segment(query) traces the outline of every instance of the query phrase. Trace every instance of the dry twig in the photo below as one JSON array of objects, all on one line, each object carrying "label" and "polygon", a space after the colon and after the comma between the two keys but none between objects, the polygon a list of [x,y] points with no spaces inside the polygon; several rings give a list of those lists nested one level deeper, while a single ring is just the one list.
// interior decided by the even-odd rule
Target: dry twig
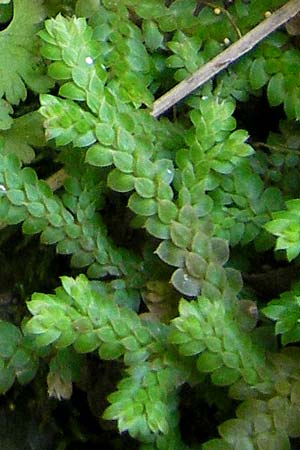
[{"label": "dry twig", "polygon": [[158,117],[196,89],[211,79],[216,75],[249,51],[270,34],[295,16],[300,10],[300,0],[291,0],[273,13],[266,19],[233,44],[200,68],[192,75],[185,79],[165,94],[156,100],[153,104],[151,116]]}]

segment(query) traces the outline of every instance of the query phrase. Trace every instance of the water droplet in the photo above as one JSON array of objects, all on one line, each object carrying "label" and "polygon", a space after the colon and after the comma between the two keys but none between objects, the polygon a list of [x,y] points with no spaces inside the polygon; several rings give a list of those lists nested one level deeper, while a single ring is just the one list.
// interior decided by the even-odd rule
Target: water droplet
[{"label": "water droplet", "polygon": [[204,96],[204,94],[201,98],[203,99],[201,100],[207,100],[208,98],[208,96]]},{"label": "water droplet", "polygon": [[186,274],[184,274],[183,277],[184,281],[188,281],[189,279],[188,275]]},{"label": "water droplet", "polygon": [[1,184],[0,187],[0,191],[5,192],[6,192],[6,187],[5,186]]},{"label": "water droplet", "polygon": [[172,175],[172,173],[173,173],[171,169],[167,169],[167,173],[170,175]]},{"label": "water droplet", "polygon": [[224,44],[227,46],[229,46],[231,43],[230,39],[227,37],[225,37],[224,40]]},{"label": "water droplet", "polygon": [[86,64],[91,65],[95,62],[94,61],[92,57],[91,56],[87,56],[85,59]]}]

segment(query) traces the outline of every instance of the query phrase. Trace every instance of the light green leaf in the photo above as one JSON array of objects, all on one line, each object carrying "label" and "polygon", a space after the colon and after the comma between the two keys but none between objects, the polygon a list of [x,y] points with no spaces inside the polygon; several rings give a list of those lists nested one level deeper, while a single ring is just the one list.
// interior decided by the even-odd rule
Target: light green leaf
[{"label": "light green leaf", "polygon": [[49,65],[48,69],[48,73],[51,78],[58,80],[66,80],[71,78],[72,76],[72,72],[70,68],[63,62],[61,61],[57,61]]},{"label": "light green leaf", "polygon": [[83,353],[88,353],[92,352],[97,349],[100,343],[97,334],[93,331],[79,336],[76,340],[74,344],[74,348],[76,352]]},{"label": "light green leaf", "polygon": [[13,109],[11,105],[3,99],[0,99],[0,130],[6,130],[10,128],[13,122],[13,118],[9,116],[13,113]]},{"label": "light green leaf", "polygon": [[132,135],[126,130],[122,128],[119,128],[117,134],[117,142],[118,148],[122,151],[128,152],[132,153],[135,148],[135,141]]},{"label": "light green leaf", "polygon": [[142,216],[151,216],[156,213],[157,207],[156,203],[154,200],[140,197],[137,193],[133,193],[130,197],[128,204],[129,208],[135,213]]},{"label": "light green leaf", "polygon": [[84,101],[86,99],[86,95],[85,91],[77,86],[72,82],[67,82],[62,85],[59,90],[59,95],[68,99],[80,101]]},{"label": "light green leaf", "polygon": [[46,142],[44,134],[41,115],[37,112],[31,112],[14,119],[12,126],[8,130],[0,132],[0,138],[2,135],[4,142],[4,148],[1,150],[2,154],[11,154],[9,153],[17,154],[20,160],[28,164],[34,159],[35,156],[34,147],[40,148],[45,146]]},{"label": "light green leaf", "polygon": [[156,188],[154,183],[151,179],[145,178],[136,178],[134,184],[135,189],[136,191],[141,197],[146,198],[150,198],[154,197],[155,192]]},{"label": "light green leaf", "polygon": [[119,169],[113,169],[110,173],[108,177],[107,183],[110,188],[118,192],[127,192],[131,191],[134,187],[134,183],[135,179],[133,175],[121,172]]},{"label": "light green leaf", "polygon": [[114,130],[112,126],[106,123],[100,123],[96,125],[96,129],[95,131],[97,138],[101,144],[107,145],[111,145],[114,143],[115,139],[115,134]]},{"label": "light green leaf", "polygon": [[144,21],[143,24],[143,29],[145,41],[146,46],[152,51],[153,51],[162,46],[164,38],[157,25],[154,21]]},{"label": "light green leaf", "polygon": [[39,202],[32,202],[28,204],[27,208],[30,214],[35,217],[43,217],[45,214],[45,208],[43,204]]},{"label": "light green leaf", "polygon": [[99,351],[99,355],[101,359],[106,360],[111,360],[119,358],[123,353],[124,352],[124,348],[123,347],[120,343],[116,342],[111,342],[109,343],[102,343],[100,346]]},{"label": "light green leaf", "polygon": [[51,80],[46,76],[41,60],[37,55],[36,50],[38,39],[36,35],[39,25],[45,17],[46,13],[42,0],[14,0],[14,12],[12,21],[8,27],[0,32],[0,98],[5,97],[10,104],[18,104],[21,100],[25,100],[27,94],[26,89],[26,85],[31,88],[34,92],[46,92],[53,84]]},{"label": "light green leaf", "polygon": [[7,191],[7,197],[10,201],[13,204],[18,206],[23,204],[25,200],[25,196],[22,190],[14,189]]},{"label": "light green leaf", "polygon": [[110,149],[99,144],[96,144],[92,146],[87,150],[86,157],[85,161],[90,164],[95,166],[104,167],[109,166],[113,164],[113,154],[111,150]]},{"label": "light green leaf", "polygon": [[118,169],[122,172],[127,173],[131,173],[133,170],[134,161],[133,156],[129,154],[121,151],[113,151],[112,153],[113,157],[113,161],[117,169]]}]

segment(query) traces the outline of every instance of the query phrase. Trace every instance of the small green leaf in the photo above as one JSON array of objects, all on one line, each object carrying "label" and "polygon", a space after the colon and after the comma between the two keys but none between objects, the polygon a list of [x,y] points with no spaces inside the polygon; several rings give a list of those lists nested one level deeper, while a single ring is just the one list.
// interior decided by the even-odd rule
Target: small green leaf
[{"label": "small green leaf", "polygon": [[85,101],[86,97],[85,91],[77,86],[72,82],[67,82],[60,87],[59,91],[59,95],[68,99],[80,101]]},{"label": "small green leaf", "polygon": [[42,243],[44,244],[51,245],[64,239],[65,238],[65,234],[63,229],[48,226],[42,233],[40,238]]},{"label": "small green leaf", "polygon": [[197,192],[194,188],[190,191],[191,195],[191,202],[196,213],[198,217],[204,217],[210,213],[213,207],[213,201],[212,199],[209,195],[201,193],[194,194]]},{"label": "small green leaf", "polygon": [[184,225],[178,222],[172,222],[170,228],[170,232],[171,238],[175,245],[182,248],[187,248],[190,246],[192,238],[192,230]]},{"label": "small green leaf", "polygon": [[223,361],[226,366],[230,368],[239,369],[240,363],[239,355],[232,352],[223,352],[222,355]]},{"label": "small green leaf", "polygon": [[127,351],[134,352],[140,349],[140,345],[138,341],[135,336],[131,335],[130,335],[121,339],[120,341]]},{"label": "small green leaf", "polygon": [[27,208],[30,214],[35,217],[42,217],[46,214],[45,212],[45,208],[43,204],[39,202],[32,202],[28,204]]},{"label": "small green leaf", "polygon": [[145,223],[145,227],[150,234],[155,237],[162,239],[169,239],[170,235],[169,230],[169,226],[165,224],[164,224],[159,220],[157,216],[152,216],[147,219]]},{"label": "small green leaf", "polygon": [[79,250],[80,246],[79,242],[74,240],[68,239],[64,239],[64,240],[57,243],[56,249],[59,254],[64,254],[69,255],[74,253]]},{"label": "small green leaf", "polygon": [[42,218],[29,217],[23,222],[22,229],[23,233],[28,234],[34,234],[39,233],[45,229],[48,224],[48,222],[46,219]]},{"label": "small green leaf", "polygon": [[102,343],[100,346],[99,351],[99,355],[101,359],[106,360],[111,360],[119,358],[124,352],[124,348],[123,347],[120,343],[116,342],[112,342],[107,343]]},{"label": "small green leaf", "polygon": [[7,192],[7,196],[8,198],[13,204],[18,206],[23,204],[25,201],[25,196],[23,191],[15,189],[12,189]]},{"label": "small green leaf", "polygon": [[228,261],[229,257],[229,247],[228,242],[223,239],[217,238],[212,238],[211,240],[212,250],[214,254],[213,258],[218,264],[223,265]]},{"label": "small green leaf", "polygon": [[226,421],[218,427],[220,435],[226,440],[226,441],[231,442],[234,440],[236,440],[237,436],[247,436],[251,434],[249,433],[252,433],[251,425],[252,427],[251,421],[239,419],[231,419]]},{"label": "small green leaf", "polygon": [[267,211],[272,212],[284,208],[284,204],[282,196],[282,192],[278,188],[274,187],[268,187],[263,193],[260,200],[261,200]]},{"label": "small green leaf", "polygon": [[156,175],[157,181],[169,184],[172,182],[174,175],[174,167],[172,162],[168,159],[160,159],[162,160],[157,160],[155,163],[156,171]]},{"label": "small green leaf", "polygon": [[153,51],[162,46],[164,38],[157,25],[154,21],[148,20],[150,21],[144,21],[143,24],[143,29],[145,41],[146,46],[151,50],[149,51]]},{"label": "small green leaf", "polygon": [[212,381],[212,382],[218,386],[226,386],[230,385],[234,383],[240,378],[240,374],[239,371],[233,368],[222,366],[224,367],[221,367],[213,373],[211,377]]},{"label": "small green leaf", "polygon": [[133,193],[130,197],[128,204],[129,208],[135,213],[142,216],[150,216],[156,213],[157,207],[156,203],[154,200],[150,199],[145,199],[141,197],[136,193]]},{"label": "small green leaf", "polygon": [[93,263],[88,267],[87,274],[89,278],[93,279],[98,278],[102,278],[108,274],[107,270],[105,267],[105,266],[95,263]]},{"label": "small green leaf", "polygon": [[200,231],[194,235],[192,242],[192,246],[191,247],[193,251],[201,256],[205,259],[208,259],[212,249],[211,246],[211,242],[208,240],[206,235]]},{"label": "small green leaf", "polygon": [[117,337],[115,332],[113,329],[110,325],[106,325],[97,330],[97,334],[100,340],[106,343],[117,342],[116,337]]},{"label": "small green leaf", "polygon": [[160,258],[162,260],[168,264],[172,266],[179,267],[183,267],[184,265],[186,255],[186,251],[180,248],[175,246],[171,241],[167,240],[161,242],[155,252]]},{"label": "small green leaf", "polygon": [[0,197],[0,221],[5,222],[3,223],[8,223],[7,218],[7,214],[10,207],[11,206],[10,203],[6,197]]},{"label": "small green leaf", "polygon": [[285,87],[285,79],[283,73],[279,72],[274,75],[273,75],[268,84],[267,93],[268,99],[271,106],[277,106],[283,103],[286,94]]},{"label": "small green leaf", "polygon": [[213,372],[217,369],[223,366],[223,361],[221,355],[217,353],[212,353],[208,351],[206,351],[198,357],[197,362],[197,369],[201,372]]},{"label": "small green leaf", "polygon": [[4,217],[5,222],[11,225],[14,225],[18,223],[23,222],[23,220],[25,220],[28,215],[27,209],[23,206],[18,206],[10,205],[7,212],[5,219]]},{"label": "small green leaf", "polygon": [[[89,332],[93,331],[93,326],[89,318],[83,316],[73,321],[72,326],[73,330],[75,331],[79,334],[83,335]],[[70,292],[68,291],[72,291],[72,286],[71,289],[66,289],[66,285],[67,279],[65,279],[64,282],[64,287],[69,294]],[[83,304],[81,308],[85,309]],[[75,287],[77,286],[73,286],[73,288]]]},{"label": "small green leaf", "polygon": [[22,338],[21,334],[18,328],[12,324],[8,322],[1,320],[0,323],[0,356],[3,358],[10,358],[16,350],[16,349],[20,342]]},{"label": "small green leaf", "polygon": [[47,330],[41,334],[36,335],[35,341],[38,347],[44,347],[50,344],[55,342],[60,336],[61,335],[61,331],[56,329],[54,327]]},{"label": "small green leaf", "polygon": [[112,153],[113,157],[113,161],[117,169],[118,169],[122,172],[127,173],[131,173],[133,170],[134,159],[133,159],[132,155],[125,152],[119,151],[113,151]]},{"label": "small green leaf", "polygon": [[203,340],[192,339],[192,340],[186,343],[182,343],[179,347],[179,351],[182,355],[187,356],[191,356],[198,355],[203,352],[207,348]]},{"label": "small green leaf", "polygon": [[21,348],[18,348],[18,349],[14,354],[10,361],[9,365],[13,367],[15,370],[19,370],[22,369],[28,365],[28,363],[30,363],[31,356],[28,352]]},{"label": "small green leaf", "polygon": [[[82,134],[75,138],[73,140],[74,147],[87,147],[93,144],[96,140],[93,130],[89,130],[84,134]],[[56,141],[57,145],[65,145],[65,143],[59,142],[59,138],[57,138]]]},{"label": "small green leaf", "polygon": [[216,287],[222,290],[225,288],[226,284],[226,273],[224,268],[218,264],[217,264],[210,262],[207,267],[206,276],[205,278],[207,282],[212,284]]},{"label": "small green leaf", "polygon": [[185,295],[192,297],[199,295],[201,289],[201,285],[200,280],[197,279],[189,275],[185,270],[180,268],[176,270],[173,274],[171,278],[171,281],[174,287],[180,292]]},{"label": "small green leaf", "polygon": [[71,224],[67,224],[65,227],[65,231],[68,236],[73,239],[79,238],[81,236],[81,232],[82,232],[81,228],[78,224],[72,223]]},{"label": "small green leaf", "polygon": [[97,138],[101,144],[106,145],[111,145],[114,143],[115,139],[115,133],[113,128],[110,124],[104,123],[97,123],[95,131]]},{"label": "small green leaf", "polygon": [[154,163],[149,160],[148,158],[143,155],[138,155],[136,161],[136,169],[135,174],[136,172],[137,177],[145,178],[149,178],[150,179],[154,178],[155,172],[155,168]]},{"label": "small green leaf", "polygon": [[46,58],[50,60],[61,60],[61,49],[55,45],[47,44],[46,44],[42,46],[41,50],[41,54]]},{"label": "small green leaf", "polygon": [[259,89],[264,86],[267,82],[269,78],[269,76],[266,71],[266,63],[265,58],[262,57],[255,59],[251,65],[249,76],[251,87],[256,90]]},{"label": "small green leaf", "polygon": [[100,343],[97,335],[96,332],[92,331],[79,336],[76,340],[74,344],[74,348],[76,352],[83,353],[88,353],[92,352],[97,349]]},{"label": "small green leaf", "polygon": [[99,109],[99,118],[104,122],[106,122],[110,124],[111,126],[114,122],[115,118],[115,108],[111,105],[108,102],[105,98],[104,96],[102,99],[101,105]]},{"label": "small green leaf", "polygon": [[197,217],[196,213],[194,209],[191,205],[186,205],[182,207],[179,212],[179,222],[188,227],[190,227],[194,225],[197,221]]},{"label": "small green leaf", "polygon": [[72,74],[71,70],[64,62],[60,61],[55,61],[57,62],[51,63],[48,67],[48,73],[51,78],[58,80],[66,80],[71,78]]},{"label": "small green leaf", "polygon": [[199,278],[204,279],[207,268],[207,263],[201,256],[196,253],[191,252],[187,252],[186,259],[185,261],[186,267],[190,275],[196,278]]},{"label": "small green leaf", "polygon": [[134,187],[134,184],[135,180],[134,176],[129,174],[123,173],[118,169],[113,169],[109,174],[107,181],[108,186],[112,189],[118,192],[127,192],[131,191]]},{"label": "small green leaf", "polygon": [[129,132],[122,128],[119,128],[117,134],[117,142],[118,148],[122,151],[128,152],[132,153],[135,148],[135,141],[133,137]]},{"label": "small green leaf", "polygon": [[71,260],[71,265],[74,267],[80,268],[81,267],[85,267],[91,264],[94,260],[95,259],[93,253],[87,252],[80,250],[73,254]]},{"label": "small green leaf", "polygon": [[135,189],[136,191],[141,197],[146,198],[150,198],[154,197],[155,192],[156,188],[154,183],[151,179],[145,178],[136,178],[134,184]]},{"label": "small green leaf", "polygon": [[158,216],[160,220],[164,223],[168,224],[170,223],[177,218],[178,212],[176,205],[172,202],[168,200],[160,200],[158,203]]},{"label": "small green leaf", "polygon": [[109,166],[113,164],[113,155],[112,150],[99,144],[96,144],[92,146],[87,150],[85,161],[90,164],[94,166],[104,167]]}]

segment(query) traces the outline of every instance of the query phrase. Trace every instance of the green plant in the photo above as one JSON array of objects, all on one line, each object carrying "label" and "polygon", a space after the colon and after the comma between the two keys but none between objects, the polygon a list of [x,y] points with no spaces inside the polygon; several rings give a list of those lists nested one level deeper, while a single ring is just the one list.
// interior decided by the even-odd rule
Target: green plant
[{"label": "green plant", "polygon": [[[206,383],[213,394],[226,389],[230,398],[240,402],[234,419],[225,420],[219,427],[219,438],[194,443],[205,450],[262,449],[290,449],[289,438],[300,437],[298,347],[281,347],[299,341],[297,287],[265,305],[258,292],[243,289],[241,271],[251,271],[273,249],[286,249],[288,261],[299,255],[298,194],[300,94],[299,75],[300,57],[296,39],[283,29],[272,34],[246,56],[197,91],[165,117],[158,119],[150,115],[153,99],[190,74],[262,20],[266,11],[278,8],[286,2],[266,0],[247,3],[237,0],[228,9],[221,0],[213,4],[191,0],[54,1],[27,0],[26,5],[13,1],[13,14],[2,1],[3,23],[11,22],[0,34],[0,40],[7,49],[2,55],[7,65],[8,53],[16,47],[21,49],[0,86],[0,221],[5,231],[20,223],[23,235],[40,235],[41,244],[54,245],[58,255],[70,255],[70,266],[77,271],[74,276],[61,275],[61,284],[53,294],[26,292],[28,313],[14,323],[0,320],[0,392],[7,392],[16,379],[22,384],[28,383],[46,363],[48,394],[60,399],[70,399],[73,385],[85,385],[82,366],[88,367],[88,356],[97,354],[101,361],[118,360],[124,367],[115,391],[107,396],[110,405],[102,412],[104,419],[117,421],[118,431],[127,433],[145,449],[189,449],[180,432],[180,390],[184,383],[200,387]],[[239,107],[244,101],[251,111],[251,100],[265,96],[271,107],[280,106],[283,119],[277,132],[271,132],[266,142],[255,142],[255,138],[239,127]],[[57,190],[51,178],[43,182],[36,173],[45,169],[50,160],[50,168],[63,168],[63,183]],[[274,334],[282,334],[282,345],[274,344]],[[29,90],[39,95],[39,103],[34,95],[23,103]],[[275,329],[268,318],[276,321]]]}]

